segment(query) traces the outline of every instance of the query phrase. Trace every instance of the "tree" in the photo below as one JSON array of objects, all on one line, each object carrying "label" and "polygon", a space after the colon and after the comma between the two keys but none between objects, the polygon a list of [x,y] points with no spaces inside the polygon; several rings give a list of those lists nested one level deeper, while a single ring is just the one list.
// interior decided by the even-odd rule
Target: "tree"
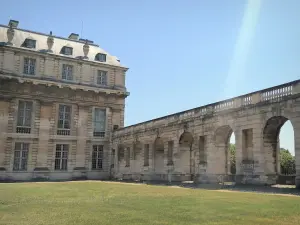
[{"label": "tree", "polygon": [[235,144],[231,144],[230,142],[229,153],[230,151],[230,163],[231,169],[230,167],[231,174],[236,174],[236,151]]},{"label": "tree", "polygon": [[296,157],[292,156],[288,149],[280,148],[280,164],[281,174],[291,175],[296,173],[295,158]]}]

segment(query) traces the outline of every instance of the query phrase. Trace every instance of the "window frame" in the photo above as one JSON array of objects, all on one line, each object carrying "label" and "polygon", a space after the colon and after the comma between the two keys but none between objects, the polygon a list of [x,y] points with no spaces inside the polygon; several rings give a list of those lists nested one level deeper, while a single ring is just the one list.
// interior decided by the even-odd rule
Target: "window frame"
[{"label": "window frame", "polygon": [[102,62],[106,62],[107,60],[107,54],[101,53],[97,53],[95,57],[95,61]]},{"label": "window frame", "polygon": [[[31,38],[26,38],[23,43],[21,47],[32,49],[35,49],[36,47],[36,40],[35,40]],[[32,44],[29,44],[30,43]]]},{"label": "window frame", "polygon": [[[93,129],[93,137],[99,137],[103,138],[106,137],[107,123],[107,109],[105,108],[97,107],[93,107],[93,115],[92,119]],[[96,121],[96,110],[103,111],[105,116],[104,120],[102,120]],[[104,122],[104,126],[103,124],[104,129],[102,130],[96,130],[96,123],[102,124],[100,123]],[[98,133],[100,134],[97,134]]]},{"label": "window frame", "polygon": [[73,48],[69,46],[63,46],[61,50],[61,54],[66,55],[72,56],[73,54]]},{"label": "window frame", "polygon": [[[102,86],[108,86],[108,71],[104,70],[97,70],[96,83],[97,85]],[[100,82],[97,81],[101,80],[100,81]],[[103,82],[104,81],[106,82]]]},{"label": "window frame", "polygon": [[[34,76],[36,75],[37,65],[37,59],[32,57],[24,57],[23,60],[23,74],[27,75],[28,76]],[[28,61],[26,64],[27,59]],[[33,62],[35,63],[32,63]]]},{"label": "window frame", "polygon": [[[72,105],[62,103],[58,103],[57,106],[57,112],[56,129],[56,134],[59,135],[69,136],[71,134],[72,124],[71,125],[72,121]],[[60,107],[63,106],[64,106],[63,119],[61,120],[60,117]],[[67,129],[65,126],[66,121],[70,122],[69,123],[69,127]],[[69,113],[69,119],[66,120],[66,113]],[[70,109],[70,111],[68,112],[66,112],[66,107],[69,107]],[[62,121],[63,121],[62,126],[61,128],[60,125],[60,121]]]},{"label": "window frame", "polygon": [[[68,165],[69,161],[70,145],[71,144],[63,143],[56,143],[54,147],[54,166],[53,164],[54,171],[68,171],[69,166]],[[56,156],[58,155],[57,152],[60,152],[60,156]],[[60,150],[58,150],[58,146],[60,146]],[[63,160],[65,160],[65,164],[63,164]],[[67,147],[67,150],[65,150],[65,147]],[[57,162],[59,162],[58,165],[57,167]],[[67,154],[62,154],[65,153]]]},{"label": "window frame", "polygon": [[[104,154],[104,145],[100,144],[93,144],[92,146],[91,169],[92,170],[103,170]],[[93,154],[96,153],[96,155]],[[99,166],[100,165],[102,166]]]},{"label": "window frame", "polygon": [[[15,133],[25,133],[30,134],[32,131],[33,125],[34,107],[34,103],[33,101],[20,99],[21,100],[17,100],[17,104],[16,117],[15,125],[14,129]],[[27,107],[30,102],[31,106],[31,110],[28,112],[30,113],[29,118],[29,122],[30,123],[26,124],[26,117],[28,113]],[[20,103],[24,103],[23,110],[23,116],[20,115],[21,112],[19,111],[21,110]],[[19,121],[20,118],[22,118],[22,121]],[[20,122],[22,123],[19,123]]]},{"label": "window frame", "polygon": [[[74,66],[69,64],[62,64],[62,68],[61,79],[64,80],[69,81],[73,81],[74,77]],[[71,75],[70,73],[71,70]],[[65,73],[66,71],[66,75]]]},{"label": "window frame", "polygon": [[[14,148],[13,155],[13,162],[12,166],[13,166],[12,170],[15,171],[27,171],[28,169],[28,163],[29,157],[30,145],[32,145],[28,142],[24,142],[18,141],[16,142],[14,142],[13,150]],[[25,168],[22,168],[22,162],[25,161]],[[16,153],[17,152],[19,152],[19,156],[17,158]],[[20,147],[21,148],[17,149],[17,145],[19,145],[20,143]],[[25,150],[24,145],[28,147]],[[16,162],[18,161],[18,166],[16,166]],[[26,155],[24,158],[23,153],[27,153],[24,155]]]}]

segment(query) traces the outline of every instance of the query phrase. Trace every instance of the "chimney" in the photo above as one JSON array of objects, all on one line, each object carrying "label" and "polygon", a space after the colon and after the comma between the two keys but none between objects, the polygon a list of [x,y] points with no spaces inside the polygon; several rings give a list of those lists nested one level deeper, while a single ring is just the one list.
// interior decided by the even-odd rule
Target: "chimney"
[{"label": "chimney", "polygon": [[14,20],[10,20],[8,24],[9,28],[11,26],[13,28],[17,28],[19,23],[19,21]]},{"label": "chimney", "polygon": [[78,40],[79,36],[79,34],[71,33],[68,38],[72,40]]}]

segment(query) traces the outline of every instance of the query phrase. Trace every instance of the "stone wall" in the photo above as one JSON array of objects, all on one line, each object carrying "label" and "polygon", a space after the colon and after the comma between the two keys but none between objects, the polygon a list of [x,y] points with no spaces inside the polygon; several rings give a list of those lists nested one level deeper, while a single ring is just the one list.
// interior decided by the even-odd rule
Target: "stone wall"
[{"label": "stone wall", "polygon": [[[295,146],[297,170],[296,181],[300,179],[300,94],[300,81],[290,83],[220,102],[138,124],[115,131],[113,135],[113,147],[117,152],[114,163],[116,167],[116,178],[133,179],[140,176],[144,179],[159,180],[182,180],[193,179],[197,182],[216,182],[227,177],[234,177],[236,182],[245,183],[274,184],[279,174],[274,168],[278,167],[278,141],[268,146],[267,135],[271,135],[273,140],[278,140],[279,130],[286,120],[290,120],[293,126],[295,135]],[[132,146],[138,141],[143,146],[142,153],[145,145],[149,143],[149,165],[143,165],[145,154],[134,160],[130,160],[130,165],[125,165],[127,155],[122,153],[128,148],[132,149]],[[234,131],[236,142],[236,174],[230,174],[230,167],[228,147],[229,137]],[[167,144],[171,141],[173,142],[172,151],[172,165],[168,164],[170,155]],[[202,143],[205,136],[205,145]]]}]

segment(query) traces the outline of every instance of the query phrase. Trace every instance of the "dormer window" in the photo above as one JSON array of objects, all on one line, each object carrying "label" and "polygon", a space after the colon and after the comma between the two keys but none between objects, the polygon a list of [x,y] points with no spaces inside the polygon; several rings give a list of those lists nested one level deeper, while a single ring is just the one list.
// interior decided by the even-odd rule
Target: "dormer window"
[{"label": "dormer window", "polygon": [[102,62],[106,62],[106,54],[99,53],[95,56],[95,60],[98,61]]},{"label": "dormer window", "polygon": [[68,55],[72,55],[73,53],[73,48],[72,47],[64,46],[61,50],[61,54]]},{"label": "dormer window", "polygon": [[36,48],[36,40],[30,38],[26,38],[28,39],[25,39],[24,44],[23,42],[22,47],[29,48]]}]

